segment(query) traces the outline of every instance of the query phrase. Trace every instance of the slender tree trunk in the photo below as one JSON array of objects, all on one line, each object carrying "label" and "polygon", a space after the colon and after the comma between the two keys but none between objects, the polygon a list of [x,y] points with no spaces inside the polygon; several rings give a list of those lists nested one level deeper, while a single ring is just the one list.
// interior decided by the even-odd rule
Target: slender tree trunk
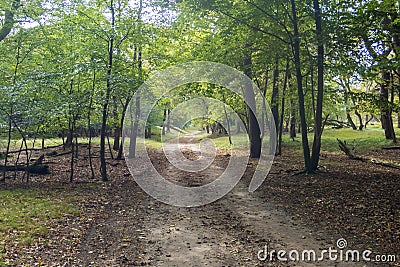
[{"label": "slender tree trunk", "polygon": [[[276,55],[275,62],[275,69],[273,73],[273,87],[271,99],[271,109],[275,124],[275,127],[277,135],[279,135],[279,127],[280,123],[279,114],[279,105],[278,101],[279,91],[278,87],[279,69],[279,60],[278,55]],[[281,152],[277,149],[275,153],[279,153]],[[271,143],[273,139],[271,137]],[[279,141],[277,144],[278,145]]]},{"label": "slender tree trunk", "polygon": [[[135,112],[133,126],[131,130],[130,140],[129,153],[129,158],[135,158],[136,152],[137,137],[139,125],[140,111],[140,91],[138,91],[137,93],[136,91],[135,106]],[[132,123],[132,119],[131,117],[131,121]]]},{"label": "slender tree trunk", "polygon": [[121,130],[120,126],[118,122],[118,112],[117,101],[116,96],[113,96],[113,117],[115,122],[114,137],[113,150],[117,151],[119,150],[121,134]]},{"label": "slender tree trunk", "polygon": [[[123,129],[124,129],[124,125],[125,115],[127,109],[129,105],[130,100],[130,96],[129,98],[128,96],[123,106],[122,114],[120,122],[120,128]],[[118,151],[117,160],[121,160],[122,159],[123,151],[123,146],[125,141],[125,137],[123,133],[122,135],[122,139],[120,143],[120,146]],[[121,132],[122,134],[122,129]]]},{"label": "slender tree trunk", "polygon": [[91,112],[93,104],[93,97],[95,89],[96,79],[96,71],[94,68],[93,72],[92,85],[92,89],[89,102],[88,114],[87,121],[87,126],[89,133],[88,132],[89,139],[88,143],[89,163],[90,168],[91,172],[91,177],[93,178],[95,177],[93,165],[92,156],[92,150],[91,152],[92,146],[92,140],[91,121]]},{"label": "slender tree trunk", "polygon": [[[19,160],[20,154],[22,152],[22,148],[23,146],[25,147],[26,165],[26,171],[23,176],[24,179],[25,175],[27,176],[26,178],[26,182],[29,182],[30,175],[28,171],[30,165],[29,163],[30,159],[29,154],[26,137],[20,128],[17,124],[15,120],[12,119],[12,117],[10,117],[15,128],[16,128],[22,139],[22,141],[19,153],[17,159],[16,163],[15,161],[15,165],[16,167]],[[14,175],[16,176],[16,172]]]},{"label": "slender tree trunk", "polygon": [[[3,181],[5,181],[6,177],[6,168],[8,161],[8,155],[10,148],[12,129],[12,125],[13,107],[13,103],[10,103],[10,112],[8,115],[8,119],[9,119],[8,123],[7,140],[7,145],[4,162],[5,169],[4,170],[3,177]],[[18,68],[19,70],[20,59],[21,43],[19,39],[18,41],[18,45],[17,49],[16,62],[14,68],[14,73],[12,82],[14,86],[15,85],[17,78]]]},{"label": "slender tree trunk", "polygon": [[[78,132],[75,132],[75,157],[77,160],[79,157],[79,143],[78,136]],[[76,125],[73,127],[75,127],[75,131],[76,131]],[[76,118],[74,122],[76,124]]]},{"label": "slender tree trunk", "polygon": [[17,156],[17,158],[14,164],[15,169],[14,174],[14,179],[16,178],[17,172],[17,167],[21,154],[24,142],[22,140]]},{"label": "slender tree trunk", "polygon": [[227,132],[229,140],[230,145],[232,145],[231,132],[230,120],[229,120],[226,109],[225,103],[226,101],[225,102],[225,97],[223,94],[224,110],[224,114],[227,122],[227,126],[228,130]]},{"label": "slender tree trunk", "polygon": [[285,74],[284,82],[283,86],[281,104],[281,111],[279,123],[279,129],[278,142],[278,146],[277,150],[276,155],[281,155],[282,153],[282,145],[283,125],[284,121],[285,101],[285,96],[287,87],[289,71],[289,59],[287,59]]},{"label": "slender tree trunk", "polygon": [[320,7],[319,0],[313,0],[314,9],[315,13],[315,17],[316,33],[318,45],[317,50],[317,64],[318,70],[317,93],[317,98],[315,118],[314,133],[314,137],[312,149],[311,166],[311,171],[317,170],[319,161],[321,145],[321,139],[323,130],[323,126],[322,122],[323,120],[322,115],[323,109],[324,81],[324,49],[322,29],[322,15]]},{"label": "slender tree trunk", "polygon": [[[311,86],[311,90],[312,106],[312,114],[315,114],[316,112],[316,105],[315,96],[314,79],[314,68],[312,65],[310,71]],[[306,79],[306,87],[308,83]],[[307,77],[306,78],[307,80]],[[307,89],[306,90],[307,92]]]},{"label": "slender tree trunk", "polygon": [[349,112],[346,112],[347,120],[353,130],[357,130],[357,128]]},{"label": "slender tree trunk", "polygon": [[169,133],[170,133],[171,121],[171,110],[169,107],[167,110],[167,127],[166,132]]},{"label": "slender tree trunk", "polygon": [[166,132],[166,126],[167,114],[167,110],[168,109],[164,108],[163,115],[162,131],[162,133],[163,137],[164,136]]},{"label": "slender tree trunk", "polygon": [[[12,122],[11,118],[9,118],[8,129],[7,134],[8,132],[7,139],[7,145],[5,154],[4,163],[5,168],[4,169],[2,182],[6,180],[6,169],[8,161],[8,154],[10,150],[11,139],[12,127]],[[10,111],[10,115],[11,117],[13,113],[12,109],[12,106],[11,106]]]},{"label": "slender tree trunk", "polygon": [[295,137],[296,139],[296,127],[297,119],[296,121],[297,111],[297,107],[296,107],[292,92],[293,91],[293,87],[291,83],[291,77],[292,79],[291,71],[289,71],[288,76],[288,86],[290,90],[290,120],[289,125],[290,123],[289,130],[290,138],[294,139]]},{"label": "slender tree trunk", "polygon": [[[73,181],[74,171],[74,165],[75,151],[77,143],[74,144],[74,139],[76,124],[77,115],[75,115],[71,108],[71,104],[69,104],[69,126],[68,137],[70,140],[69,146],[71,147],[70,169],[70,177],[69,179],[71,183]],[[70,84],[70,89],[69,94],[71,98],[73,94],[74,82],[72,78]]]},{"label": "slender tree trunk", "polygon": [[292,138],[292,139],[296,138],[296,123],[297,125],[296,117],[296,113],[295,104],[293,100],[291,98],[290,103],[291,107],[290,122],[289,130],[290,138]]},{"label": "slender tree trunk", "polygon": [[[268,83],[269,70],[270,69],[266,68],[265,73],[265,82],[263,88],[263,92],[262,107],[262,111],[261,130],[261,140],[264,138],[266,125],[266,118],[267,114],[266,109],[266,94]],[[238,127],[239,131],[238,134],[240,131],[240,127],[239,129]]]},{"label": "slender tree trunk", "polygon": [[294,31],[293,42],[294,58],[296,73],[298,93],[298,97],[300,118],[301,126],[302,142],[303,154],[304,158],[305,170],[308,172],[312,171],[312,168],[310,160],[310,150],[308,140],[307,125],[306,118],[304,101],[303,82],[303,77],[301,72],[300,49],[300,38],[298,28],[297,10],[296,7],[295,0],[290,0],[291,4],[293,25]]},{"label": "slender tree trunk", "polygon": [[146,124],[145,134],[145,138],[150,139],[151,139],[152,135],[152,128],[150,124],[148,124],[147,126]]},{"label": "slender tree trunk", "polygon": [[111,21],[112,33],[108,43],[108,53],[107,76],[107,80],[106,93],[103,106],[102,115],[102,123],[100,137],[100,154],[101,168],[100,166],[101,176],[103,181],[108,181],[106,165],[105,148],[106,150],[105,137],[106,139],[107,116],[108,116],[107,112],[111,93],[112,87],[111,81],[112,77],[113,58],[114,48],[115,20],[115,16],[114,5],[113,0],[110,1]]},{"label": "slender tree trunk", "polygon": [[[70,177],[69,179],[71,183],[73,181],[74,173],[74,166],[75,150],[75,146],[72,137],[71,146],[71,150],[70,167]],[[73,136],[75,126],[74,128],[74,122],[71,128],[71,136]]]}]

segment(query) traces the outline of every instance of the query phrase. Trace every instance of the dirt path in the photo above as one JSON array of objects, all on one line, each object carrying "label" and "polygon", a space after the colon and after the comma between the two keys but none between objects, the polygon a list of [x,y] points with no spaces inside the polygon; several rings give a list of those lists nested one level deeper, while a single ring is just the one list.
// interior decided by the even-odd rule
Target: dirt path
[{"label": "dirt path", "polygon": [[[179,208],[156,201],[141,190],[128,176],[126,181],[122,182],[113,190],[109,192],[111,201],[107,203],[104,215],[89,230],[82,243],[78,259],[72,263],[87,266],[350,266],[350,264],[330,261],[316,262],[295,262],[283,263],[278,261],[275,253],[273,261],[261,261],[256,255],[268,245],[269,251],[282,249],[288,252],[295,249],[300,252],[304,250],[315,250],[318,254],[321,250],[336,246],[325,239],[323,233],[316,233],[291,218],[261,196],[259,190],[252,194],[248,193],[246,181],[242,181],[227,195],[221,199],[208,205],[194,208]],[[228,159],[225,154],[219,155],[208,169],[195,174],[182,171],[167,163],[159,149],[151,154],[155,166],[164,176],[177,183],[189,186],[197,186],[211,181],[220,174]],[[190,159],[195,159],[199,157],[198,145],[192,144],[195,139],[193,135],[184,138],[183,153]]]}]

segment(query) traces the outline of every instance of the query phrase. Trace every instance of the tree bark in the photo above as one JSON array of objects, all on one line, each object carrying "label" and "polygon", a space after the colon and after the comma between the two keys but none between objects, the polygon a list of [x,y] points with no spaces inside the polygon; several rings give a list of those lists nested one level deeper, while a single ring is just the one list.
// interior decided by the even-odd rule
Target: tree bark
[{"label": "tree bark", "polygon": [[303,82],[303,77],[301,72],[300,49],[300,39],[298,27],[297,11],[296,7],[295,0],[290,0],[291,4],[292,16],[294,36],[293,37],[293,42],[294,58],[296,73],[298,94],[298,98],[300,118],[301,125],[302,143],[305,170],[308,172],[312,171],[310,160],[310,150],[308,140],[307,125],[306,118],[304,101]]},{"label": "tree bark", "polygon": [[[256,115],[255,116],[256,109],[255,94],[254,96],[253,86],[250,81],[246,86],[244,91],[245,97],[247,104],[248,120],[249,126],[249,131],[248,131],[250,142],[250,158],[260,158],[261,154],[261,134]],[[246,53],[244,60],[244,73],[252,80],[252,62],[250,49],[251,45],[247,43],[245,47]]]},{"label": "tree bark", "polygon": [[364,126],[362,116],[357,110],[355,110],[355,114],[358,118],[359,122],[359,126],[358,128],[361,132],[364,128]]},{"label": "tree bark", "polygon": [[315,117],[314,124],[314,137],[312,149],[311,164],[311,170],[313,171],[317,170],[319,161],[321,145],[321,140],[323,129],[323,120],[322,115],[323,109],[324,81],[324,49],[322,29],[322,15],[319,3],[319,0],[313,0],[315,16],[316,33],[318,45],[317,50],[317,66],[318,70],[317,87],[317,99]]},{"label": "tree bark", "polygon": [[[279,91],[278,87],[279,67],[279,60],[278,55],[276,55],[275,62],[275,68],[273,74],[273,87],[271,99],[271,109],[275,124],[274,126],[276,130],[277,135],[279,135],[279,127],[280,123],[279,114],[279,106],[278,99]],[[280,151],[276,150],[275,154],[280,154]]]},{"label": "tree bark", "polygon": [[346,112],[347,120],[353,130],[357,130],[357,127],[354,122],[352,118],[351,117],[350,113],[348,112]]},{"label": "tree bark", "polygon": [[383,104],[383,106],[381,112],[381,118],[382,126],[385,132],[385,135],[386,139],[392,140],[396,142],[395,132],[394,131],[392,117],[392,113],[389,106],[389,96],[390,76],[390,72],[386,70],[383,70],[381,74],[382,76],[382,80],[383,80],[380,86],[380,98]]}]

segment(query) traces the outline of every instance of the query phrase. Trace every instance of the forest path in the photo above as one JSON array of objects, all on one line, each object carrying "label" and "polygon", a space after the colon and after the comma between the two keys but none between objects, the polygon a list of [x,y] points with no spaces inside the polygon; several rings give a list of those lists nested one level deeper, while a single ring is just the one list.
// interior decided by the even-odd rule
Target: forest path
[{"label": "forest path", "polygon": [[[112,201],[106,204],[105,214],[89,230],[81,245],[78,263],[87,266],[350,266],[349,263],[342,263],[325,260],[321,262],[281,262],[277,260],[275,252],[273,261],[258,259],[257,253],[268,245],[269,250],[299,251],[300,255],[303,250],[315,250],[318,258],[322,249],[335,248],[335,244],[330,244],[318,233],[313,232],[300,222],[294,220],[261,197],[259,192],[251,193],[247,192],[247,182],[242,179],[231,192],[221,199],[208,205],[191,208],[182,208],[168,205],[155,200],[140,189],[134,181],[128,180],[121,183],[110,193]],[[163,176],[177,183],[194,186],[212,181],[219,175],[227,161],[226,155],[218,155],[208,169],[198,173],[187,173],[176,168],[168,163],[161,149],[151,152],[154,165]],[[192,133],[181,139],[183,153],[190,159],[196,158],[199,154],[197,140]],[[262,252],[259,256],[266,256]]]}]

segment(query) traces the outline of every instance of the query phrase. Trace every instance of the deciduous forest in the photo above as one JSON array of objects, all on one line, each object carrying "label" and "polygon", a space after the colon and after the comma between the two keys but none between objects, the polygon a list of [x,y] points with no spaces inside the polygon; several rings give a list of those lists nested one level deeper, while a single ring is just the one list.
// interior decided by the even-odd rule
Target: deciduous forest
[{"label": "deciduous forest", "polygon": [[[369,260],[395,266],[400,265],[400,167],[398,137],[400,133],[400,4],[394,0],[268,0],[173,0],[0,0],[0,266],[305,266],[365,266]],[[159,174],[171,183],[187,187],[201,187],[219,178],[235,156],[233,147],[242,149],[238,156],[246,161],[244,174],[233,190],[217,201],[198,207],[175,207],[152,198],[138,184],[134,177],[148,175],[139,152],[144,151]],[[147,111],[146,99],[154,99],[153,92],[140,88],[164,69],[177,70],[189,62],[214,62],[228,66],[245,75],[255,84],[256,92],[242,88],[243,96],[219,84],[202,81],[189,81],[158,97],[145,121],[139,116]],[[212,142],[216,152],[208,167],[196,172],[177,167],[170,159],[163,144],[166,140],[179,143],[180,150],[188,162],[202,159],[208,152],[205,142]],[[358,260],[332,259],[322,256],[322,260],[301,259],[301,251],[314,249],[318,258],[320,250],[330,248],[361,251]],[[246,189],[266,156],[274,158],[264,182],[252,194]],[[280,251],[299,250],[299,258],[276,254]],[[127,158],[140,162],[134,167],[128,166]],[[161,78],[154,88],[168,86]],[[198,111],[205,113],[200,117],[189,117]],[[261,151],[266,142],[270,151]],[[367,250],[368,259],[360,255]]]}]

